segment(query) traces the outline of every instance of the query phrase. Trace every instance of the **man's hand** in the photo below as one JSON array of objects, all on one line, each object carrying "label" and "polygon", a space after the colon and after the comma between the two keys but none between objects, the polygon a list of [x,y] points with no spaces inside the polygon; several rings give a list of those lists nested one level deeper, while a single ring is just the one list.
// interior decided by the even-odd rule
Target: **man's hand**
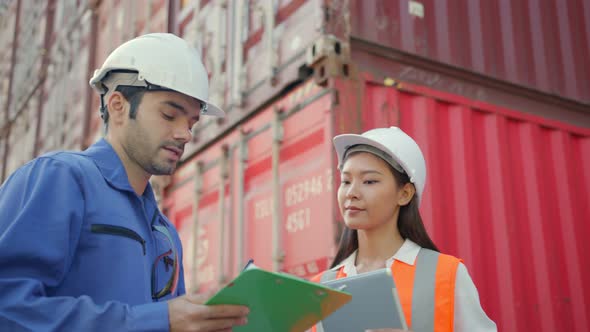
[{"label": "man's hand", "polygon": [[188,294],[174,299],[168,302],[170,329],[171,332],[196,331],[201,332],[224,331],[230,331],[233,326],[245,325],[247,322],[248,308],[244,306],[228,305],[215,305],[209,306],[202,304],[211,296],[194,294]]}]

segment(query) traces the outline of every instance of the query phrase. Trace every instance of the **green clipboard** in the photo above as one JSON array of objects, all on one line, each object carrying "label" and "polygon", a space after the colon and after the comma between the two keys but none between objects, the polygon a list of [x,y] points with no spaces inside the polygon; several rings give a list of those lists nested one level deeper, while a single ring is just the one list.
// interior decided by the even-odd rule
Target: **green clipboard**
[{"label": "green clipboard", "polygon": [[236,277],[232,282],[223,288],[207,301],[206,305],[233,304],[249,306],[248,322],[245,326],[234,327],[232,331],[241,332],[304,332],[321,320],[325,318],[352,299],[350,294],[286,274],[269,272],[258,268],[249,268]]}]

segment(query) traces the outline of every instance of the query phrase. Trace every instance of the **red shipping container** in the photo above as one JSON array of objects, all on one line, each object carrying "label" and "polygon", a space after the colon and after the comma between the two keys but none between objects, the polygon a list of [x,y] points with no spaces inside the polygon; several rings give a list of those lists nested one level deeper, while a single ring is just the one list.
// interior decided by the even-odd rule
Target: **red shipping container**
[{"label": "red shipping container", "polygon": [[6,164],[6,176],[8,176],[18,168],[33,158],[35,143],[37,110],[40,102],[42,102],[40,91],[36,90],[23,107],[17,116],[13,120],[10,128],[9,141],[10,145],[5,152]]},{"label": "red shipping container", "polygon": [[[590,177],[585,170],[590,169],[590,130],[403,82],[388,86],[365,75],[358,80],[340,79],[331,81],[329,88],[321,89],[310,82],[281,98],[188,160],[172,178],[172,184],[166,192],[166,205],[172,212],[181,204],[183,213],[170,214],[185,242],[185,263],[194,247],[186,247],[195,238],[190,238],[191,219],[185,216],[196,209],[204,231],[197,240],[197,261],[210,262],[214,271],[202,269],[207,284],[201,285],[203,290],[235,276],[246,259],[251,257],[264,268],[281,270],[307,277],[326,268],[334,254],[341,217],[334,204],[334,187],[338,183],[331,138],[340,132],[361,132],[373,127],[397,125],[416,139],[425,154],[428,167],[428,178],[421,212],[429,233],[442,251],[463,258],[479,290],[482,306],[502,331],[536,330],[548,331],[563,327],[569,330],[584,331],[588,329],[588,313],[584,310],[590,290],[585,281],[590,280],[590,270],[584,262],[583,256],[590,248],[584,237],[590,231],[586,222],[590,217]],[[219,221],[218,188],[222,180],[226,189],[223,228]],[[203,191],[198,206],[190,197],[196,180],[201,182]],[[228,176],[222,178],[223,151],[227,151]],[[199,259],[201,246],[207,247],[208,257]],[[207,170],[195,175],[197,161]],[[280,151],[273,167],[273,145]],[[273,209],[279,197],[278,206],[273,219]],[[276,136],[273,128],[281,128]],[[272,224],[278,220],[278,230]]]},{"label": "red shipping container", "polygon": [[[323,16],[324,0],[263,1],[250,0],[248,1],[220,1],[182,2],[182,6],[172,13],[172,30],[200,49],[205,66],[209,72],[211,99],[228,113],[224,120],[204,119],[201,126],[195,130],[195,141],[185,149],[187,157],[224,131],[229,129],[284,90],[289,89],[305,75],[300,73],[307,61],[306,52],[323,33],[331,33]],[[346,45],[342,44],[342,55],[346,58],[349,54]]]},{"label": "red shipping container", "polygon": [[49,59],[46,78],[43,83],[45,99],[42,109],[40,129],[38,136],[38,153],[42,153],[58,149],[77,150],[81,148],[85,134],[84,130],[87,113],[93,111],[88,109],[88,91],[90,87],[82,82],[88,82],[88,64],[92,57],[92,12],[89,8],[72,6],[57,6],[55,15],[56,27],[66,26],[66,29],[60,28],[53,33],[48,51]]},{"label": "red shipping container", "polygon": [[[402,59],[409,54],[426,62],[434,61],[467,71],[482,74],[488,77],[585,103],[590,103],[590,67],[587,60],[590,56],[590,3],[586,1],[493,1],[479,0],[457,1],[420,0],[398,1],[382,0],[370,1],[354,0],[350,2],[351,28],[351,39],[364,44],[368,43],[397,50],[396,58]],[[439,87],[448,88],[448,84],[438,81]],[[409,80],[412,73],[407,76],[399,79]]]},{"label": "red shipping container", "polygon": [[[113,50],[124,42],[141,34],[152,32],[167,32],[167,22],[169,10],[168,0],[132,1],[102,0],[96,10],[98,17],[95,36],[90,36],[93,41],[89,46],[96,51],[90,54],[92,61],[91,71],[82,84],[86,86],[95,69],[99,68]],[[100,138],[103,133],[103,124],[98,112],[99,106],[99,96],[92,90],[89,94],[91,99],[88,119],[87,130],[84,134],[83,147],[89,146]]]},{"label": "red shipping container", "polygon": [[[363,106],[372,112],[340,113],[336,126],[352,128],[355,124],[350,119],[363,118],[363,126],[358,131],[388,124],[397,124],[415,138],[424,151],[428,168],[428,178],[421,212],[428,230],[442,250],[464,259],[479,290],[484,307],[502,331],[538,330],[550,331],[567,325],[566,330],[585,331],[588,327],[588,314],[583,308],[590,292],[584,281],[590,279],[590,270],[583,261],[583,253],[590,249],[581,236],[589,231],[585,221],[589,219],[590,179],[587,172],[590,153],[590,130],[480,102],[405,83],[399,83],[396,90],[377,83],[364,87]],[[567,262],[564,269],[557,261]]]},{"label": "red shipping container", "polygon": [[[281,180],[273,185],[273,128],[268,124],[273,120],[275,108],[288,110],[304,97],[303,90],[310,94],[314,83],[309,83],[302,89],[259,114],[241,128],[245,134],[234,132],[185,164],[173,177],[172,188],[167,193],[166,209],[179,228],[181,234],[197,234],[193,231],[186,231],[188,215],[193,216],[195,200],[187,199],[195,189],[195,159],[202,163],[202,170],[198,174],[200,185],[197,209],[200,240],[207,242],[208,257],[201,258],[203,248],[188,254],[213,266],[214,278],[210,279],[209,272],[205,272],[207,282],[198,281],[201,288],[210,286],[209,281],[216,283],[236,274],[248,258],[253,258],[258,266],[269,269],[279,267],[304,276],[310,276],[326,266],[333,241],[320,241],[326,235],[333,239],[331,222],[313,222],[317,220],[329,220],[332,214],[330,189],[331,160],[320,158],[330,152],[328,142],[329,98],[325,97],[316,103],[323,111],[314,108],[285,118],[281,123],[280,164],[275,166],[282,175]],[[279,194],[279,217],[289,221],[273,231],[273,197],[277,190]],[[219,207],[219,190],[223,182],[225,206]],[[310,249],[303,239],[319,243],[316,251]],[[217,219],[222,210],[225,211],[222,225]],[[247,157],[240,169],[240,164],[244,158],[241,151],[247,151]],[[311,164],[307,162],[310,158],[319,161]],[[243,178],[242,189],[237,183]],[[185,252],[193,249],[185,247]],[[295,166],[300,171],[294,172]]]},{"label": "red shipping container", "polygon": [[47,26],[47,3],[44,2],[36,3],[25,1],[21,1],[19,6],[20,10],[16,38],[18,38],[16,52],[16,60],[13,64],[12,89],[12,93],[11,104],[9,108],[9,119],[14,120],[25,107],[31,97],[39,87],[42,80],[41,73],[44,50],[45,33]]},{"label": "red shipping container", "polygon": [[[342,219],[334,203],[337,172],[330,138],[342,132],[359,132],[378,126],[398,125],[416,139],[425,152],[429,173],[422,213],[427,227],[441,249],[464,259],[478,287],[484,307],[502,331],[567,329],[577,331],[590,330],[587,303],[590,271],[583,259],[590,247],[582,236],[588,233],[590,190],[590,134],[588,64],[584,60],[590,56],[588,5],[584,2],[522,2],[366,1],[283,0],[279,1],[203,1],[197,2],[154,0],[145,2],[100,0],[96,40],[83,38],[89,32],[75,25],[76,12],[86,4],[59,1],[54,27],[68,26],[55,36],[53,48],[47,50],[60,65],[50,66],[43,97],[33,92],[35,71],[41,57],[35,56],[42,34],[44,5],[26,13],[19,26],[35,26],[19,34],[26,67],[19,66],[12,93],[20,95],[10,105],[14,120],[9,139],[7,168],[14,169],[31,155],[30,150],[12,148],[29,142],[34,101],[26,99],[27,94],[45,102],[41,133],[42,151],[58,148],[76,148],[83,123],[83,90],[88,91],[85,58],[98,68],[112,49],[137,34],[172,30],[200,47],[211,76],[212,99],[229,112],[225,120],[203,119],[192,144],[187,145],[185,159],[165,192],[164,209],[179,229],[184,245],[185,274],[189,288],[209,289],[234,277],[249,257],[266,269],[278,269],[306,277],[326,268],[333,256]],[[298,69],[309,62],[304,55],[318,37],[334,33],[341,42],[337,48],[352,55],[314,65],[316,80],[326,85],[323,89],[310,82],[300,85]],[[85,134],[86,145],[100,137],[102,124],[97,112],[98,98],[92,93],[91,124]],[[336,68],[351,79],[320,79]],[[351,60],[362,73],[370,73],[357,78]]]},{"label": "red shipping container", "polygon": [[0,35],[0,118],[0,128],[3,128],[6,123],[7,111],[6,107],[7,105],[11,73],[13,66],[13,48],[15,35],[14,35],[16,20],[17,2],[11,2],[4,5],[6,6],[0,14],[3,17],[0,20],[0,31],[3,31]]}]

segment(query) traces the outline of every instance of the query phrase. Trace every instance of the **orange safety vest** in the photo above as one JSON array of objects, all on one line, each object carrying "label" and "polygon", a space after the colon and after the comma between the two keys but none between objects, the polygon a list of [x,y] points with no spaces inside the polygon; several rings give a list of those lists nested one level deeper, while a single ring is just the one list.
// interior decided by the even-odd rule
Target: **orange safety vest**
[{"label": "orange safety vest", "polygon": [[[429,249],[421,248],[419,252],[414,265],[409,265],[397,260],[392,264],[391,269],[393,277],[408,327],[417,332],[442,332],[453,331],[454,321],[454,307],[456,271],[461,260],[452,256],[443,254]],[[342,278],[347,276],[344,272],[344,266],[337,270],[328,270],[311,279],[316,282],[325,281]],[[316,326],[311,330],[316,332]]]}]

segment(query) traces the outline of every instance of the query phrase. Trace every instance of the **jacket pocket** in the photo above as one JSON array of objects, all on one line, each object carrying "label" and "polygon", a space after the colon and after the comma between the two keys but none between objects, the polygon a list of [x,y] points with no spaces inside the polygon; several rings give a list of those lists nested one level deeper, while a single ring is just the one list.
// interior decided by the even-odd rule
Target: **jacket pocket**
[{"label": "jacket pocket", "polygon": [[91,224],[91,231],[92,233],[113,235],[126,237],[134,240],[140,243],[142,247],[144,257],[146,254],[146,242],[141,236],[131,229],[120,226],[104,224]]}]

